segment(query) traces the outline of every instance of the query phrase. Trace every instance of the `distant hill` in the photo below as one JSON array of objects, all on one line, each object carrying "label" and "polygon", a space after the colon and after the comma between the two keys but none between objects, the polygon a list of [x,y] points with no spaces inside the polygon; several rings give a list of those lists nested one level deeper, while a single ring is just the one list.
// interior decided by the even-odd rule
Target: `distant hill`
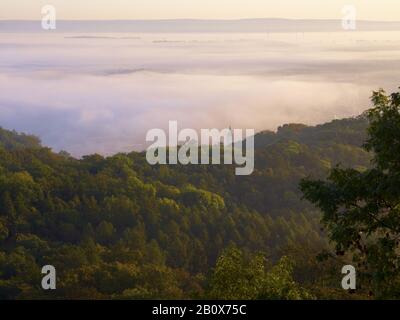
[{"label": "distant hill", "polygon": [[[230,20],[207,20],[185,19],[180,19],[176,20],[121,20],[99,21],[71,21],[61,20],[57,21],[57,28],[56,32],[81,33],[118,33],[131,32],[144,33],[148,32],[155,33],[215,33],[228,33],[232,32],[245,33],[292,32],[330,32],[343,31],[341,20],[321,20],[291,19],[252,19]],[[0,32],[42,32],[40,21],[0,21]],[[357,23],[357,31],[387,31],[400,30],[400,22],[372,21],[367,21],[359,20]]]},{"label": "distant hill", "polygon": [[7,150],[12,150],[26,148],[38,148],[42,147],[41,142],[39,138],[35,136],[22,133],[17,133],[16,131],[12,131],[6,130],[0,127],[0,148],[3,148]]},{"label": "distant hill", "polygon": [[[236,176],[232,165],[151,165],[146,161],[145,153],[134,152],[107,157],[91,155],[78,159],[40,147],[39,138],[0,129],[0,242],[0,299],[56,298],[79,299],[182,299],[207,297],[208,278],[222,252],[233,245],[248,253],[264,252],[272,264],[285,255],[295,262],[293,272],[296,281],[321,299],[350,297],[338,287],[338,271],[342,265],[329,265],[316,259],[317,254],[331,247],[320,225],[320,214],[309,202],[303,201],[298,182],[308,176],[324,178],[331,167],[341,163],[345,166],[363,170],[368,167],[371,155],[361,148],[367,123],[363,117],[353,119],[336,120],[322,125],[311,127],[299,124],[290,124],[280,127],[277,132],[263,132],[256,135],[255,170],[251,176]],[[43,291],[38,284],[41,267],[50,263],[57,268],[57,290]]]},{"label": "distant hill", "polygon": [[277,132],[265,131],[256,134],[255,139],[255,147],[260,148],[279,142],[286,140],[291,140],[311,146],[319,146],[336,143],[353,145],[354,146],[362,146],[362,145],[366,138],[366,131],[368,124],[366,117],[362,115],[355,118],[350,118],[338,120],[334,120],[328,123],[315,126],[307,126],[303,124],[286,124],[278,128]]}]

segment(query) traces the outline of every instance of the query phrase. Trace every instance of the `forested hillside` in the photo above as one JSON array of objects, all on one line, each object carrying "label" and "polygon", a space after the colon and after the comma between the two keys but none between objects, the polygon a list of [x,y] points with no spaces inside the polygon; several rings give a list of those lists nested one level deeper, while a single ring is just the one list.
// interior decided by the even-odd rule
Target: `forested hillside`
[{"label": "forested hillside", "polygon": [[357,289],[361,286],[365,289],[369,288],[369,295],[377,299],[400,299],[400,293],[400,187],[400,92],[386,93],[383,89],[373,92],[371,99],[373,106],[365,113],[368,120],[367,137],[363,147],[372,154],[371,165],[365,169],[346,167],[336,167],[330,170],[328,175],[321,180],[311,176],[301,180],[300,186],[305,198],[321,210],[322,216],[321,222],[326,229],[327,235],[335,246],[335,257],[351,256],[352,260],[352,265],[357,275]]},{"label": "forested hillside", "polygon": [[22,133],[18,133],[15,131],[11,131],[5,130],[0,127],[0,148],[11,151],[11,150],[15,150],[25,148],[38,148],[42,147],[39,138],[31,135],[27,135]]},{"label": "forested hillside", "polygon": [[[325,177],[330,169],[339,164],[362,171],[369,167],[371,156],[361,147],[366,138],[367,118],[361,117],[339,120],[313,127],[297,124],[284,125],[275,132],[261,132],[255,136],[255,172],[249,176],[235,176],[233,165],[170,165],[152,166],[147,163],[144,153],[117,154],[106,158],[99,155],[90,155],[77,160],[64,152],[56,153],[42,146],[37,138],[0,129],[0,299],[49,298],[120,298],[132,299],[155,298],[276,298],[280,299],[305,298],[350,298],[355,297],[340,288],[341,261],[316,259],[319,253],[332,249],[320,225],[320,213],[309,203],[303,200],[299,188],[300,180],[310,175],[316,178]],[[41,288],[41,267],[48,263],[57,268],[57,290],[45,292]],[[268,280],[258,287],[250,280],[258,277]],[[238,279],[243,279],[239,289],[234,282]],[[361,289],[357,297],[364,297]]]}]

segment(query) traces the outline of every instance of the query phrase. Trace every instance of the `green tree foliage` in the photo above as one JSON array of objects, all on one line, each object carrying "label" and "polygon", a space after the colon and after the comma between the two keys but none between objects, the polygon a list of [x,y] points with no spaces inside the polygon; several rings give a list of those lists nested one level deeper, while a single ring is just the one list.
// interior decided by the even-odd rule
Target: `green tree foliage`
[{"label": "green tree foliage", "polygon": [[41,148],[41,144],[40,139],[35,136],[18,133],[15,131],[10,131],[0,128],[0,149],[3,148],[7,150],[12,150],[28,148]]},{"label": "green tree foliage", "polygon": [[257,299],[269,299],[273,300],[282,299],[309,299],[313,296],[298,285],[293,277],[293,262],[287,257],[282,257],[277,264],[268,270],[265,257],[259,253],[246,255],[238,248],[232,247],[224,251],[224,252],[219,258],[211,278],[209,286],[209,297],[215,299],[237,300],[244,299],[248,300]]},{"label": "green tree foliage", "polygon": [[336,254],[343,257],[345,253],[350,254],[357,267],[357,271],[361,278],[360,283],[371,290],[378,298],[400,298],[400,259],[399,252],[400,222],[400,92],[387,95],[382,89],[373,93],[372,100],[374,107],[367,112],[369,122],[368,135],[364,148],[373,153],[372,167],[362,170],[351,168],[336,167],[332,169],[326,181],[306,179],[300,184],[305,197],[319,207],[323,213],[323,222],[328,230],[330,239],[336,244]]},{"label": "green tree foliage", "polygon": [[289,257],[283,256],[276,265],[272,267],[270,271],[266,273],[262,288],[257,298],[262,299],[269,299],[278,300],[276,299],[293,300],[311,299],[315,298],[305,289],[299,286],[299,285],[295,280],[293,274],[294,267],[294,263]]},{"label": "green tree foliage", "polygon": [[[56,298],[89,299],[202,298],[211,294],[223,298],[235,297],[274,299],[308,298],[301,288],[318,288],[318,297],[326,297],[325,288],[332,289],[339,287],[341,276],[333,263],[326,268],[314,258],[317,253],[330,247],[319,225],[320,214],[312,205],[302,200],[298,182],[309,174],[322,178],[339,162],[352,168],[369,168],[370,154],[361,148],[367,125],[365,116],[352,119],[338,120],[320,126],[288,125],[282,127],[276,133],[264,132],[256,135],[255,172],[250,176],[235,176],[234,166],[224,165],[214,166],[200,165],[152,166],[147,163],[144,153],[133,152],[106,157],[94,154],[76,160],[65,152],[55,153],[41,146],[36,138],[0,129],[0,299],[52,299]],[[40,286],[41,267],[47,264],[55,265],[57,272],[57,291],[43,291]],[[275,263],[269,266],[258,252],[268,253],[268,260]],[[224,252],[235,245],[240,251]],[[231,272],[241,281],[239,286],[231,276]],[[282,256],[286,256],[297,263],[292,265]],[[209,275],[215,265],[217,274]],[[215,291],[207,291],[211,282]],[[232,289],[222,292],[229,285]],[[326,270],[334,270],[327,275]]]},{"label": "green tree foliage", "polygon": [[262,286],[265,272],[264,259],[263,255],[256,255],[248,257],[245,257],[242,251],[236,248],[227,249],[218,259],[216,266],[211,279],[209,294],[210,298],[217,299],[226,299],[230,300],[247,299],[249,300],[256,299]]}]

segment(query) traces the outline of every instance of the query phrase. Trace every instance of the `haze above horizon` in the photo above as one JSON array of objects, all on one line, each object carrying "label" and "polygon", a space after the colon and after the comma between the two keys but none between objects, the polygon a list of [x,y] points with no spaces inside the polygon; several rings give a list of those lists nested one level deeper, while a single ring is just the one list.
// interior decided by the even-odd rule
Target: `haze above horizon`
[{"label": "haze above horizon", "polygon": [[363,20],[388,21],[400,21],[400,2],[396,0],[352,0],[350,4],[348,0],[325,1],[322,5],[321,0],[280,0],[279,2],[270,0],[219,0],[217,5],[214,0],[191,1],[183,0],[171,0],[167,3],[162,0],[131,1],[123,0],[115,0],[111,3],[106,0],[69,0],[68,2],[61,0],[3,0],[0,6],[0,20],[33,20],[40,19],[42,6],[50,4],[56,7],[59,20],[121,20],[144,19],[239,19],[260,17],[269,17],[295,19],[341,19],[343,6],[351,4],[356,7],[358,19]]}]

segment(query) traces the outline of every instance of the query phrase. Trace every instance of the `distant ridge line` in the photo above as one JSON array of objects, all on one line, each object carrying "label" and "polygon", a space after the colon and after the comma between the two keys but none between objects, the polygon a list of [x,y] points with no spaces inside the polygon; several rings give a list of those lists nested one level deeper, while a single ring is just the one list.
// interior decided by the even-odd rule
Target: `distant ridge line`
[{"label": "distant ridge line", "polygon": [[[231,33],[229,32],[242,33],[295,32],[334,32],[343,31],[340,19],[295,19],[273,18],[250,18],[245,19],[220,20],[216,19],[171,19],[149,20],[57,20],[57,32],[61,32],[65,33],[72,32],[116,33],[120,32],[165,33],[194,33],[198,32],[211,33]],[[44,32],[41,28],[41,24],[39,20],[0,20],[0,32]],[[400,21],[381,21],[357,20],[357,31],[400,31]]]}]

